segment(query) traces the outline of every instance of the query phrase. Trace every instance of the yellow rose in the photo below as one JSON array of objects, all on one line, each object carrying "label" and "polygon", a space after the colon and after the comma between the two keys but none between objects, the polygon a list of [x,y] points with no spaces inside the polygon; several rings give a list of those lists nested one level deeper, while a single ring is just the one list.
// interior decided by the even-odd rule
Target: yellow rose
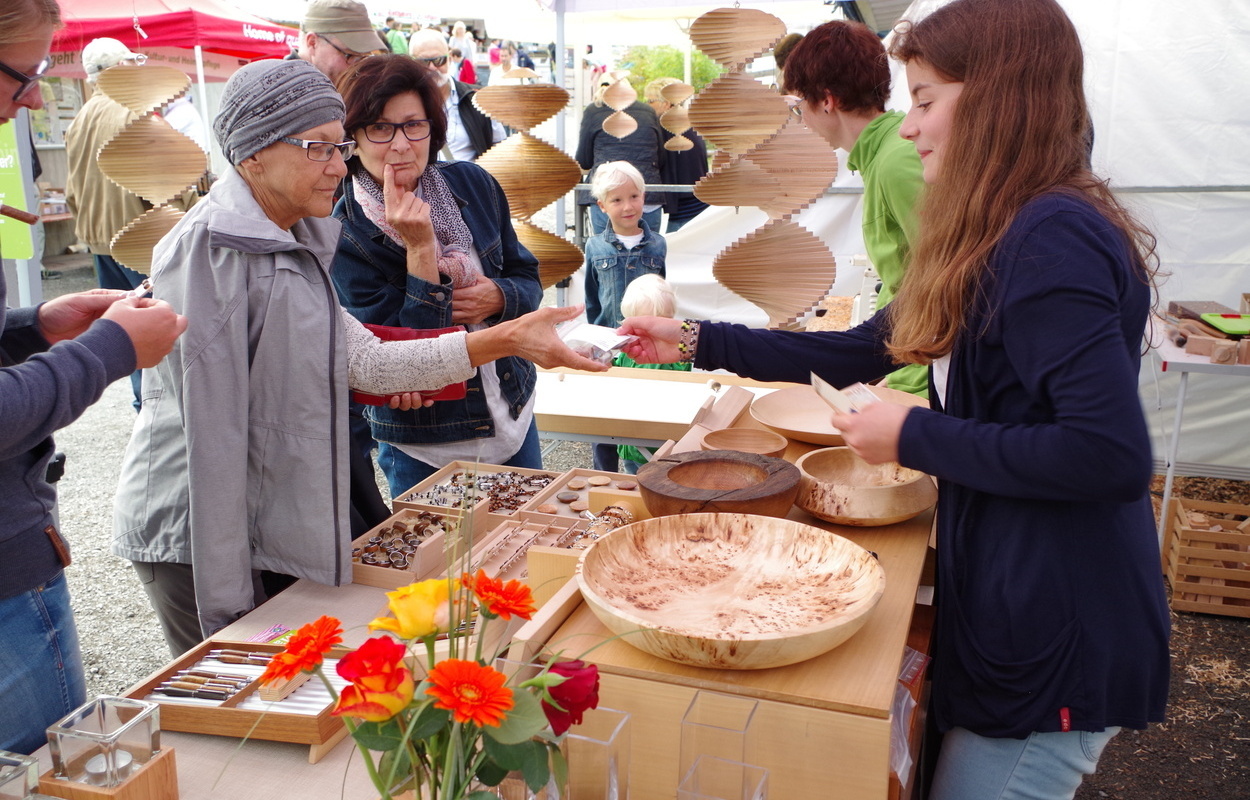
[{"label": "yellow rose", "polygon": [[406,586],[387,594],[389,611],[393,616],[380,617],[370,622],[368,627],[372,630],[391,631],[404,640],[418,639],[447,632],[450,628],[452,615],[448,592],[458,590],[460,582],[441,579],[431,579]]}]

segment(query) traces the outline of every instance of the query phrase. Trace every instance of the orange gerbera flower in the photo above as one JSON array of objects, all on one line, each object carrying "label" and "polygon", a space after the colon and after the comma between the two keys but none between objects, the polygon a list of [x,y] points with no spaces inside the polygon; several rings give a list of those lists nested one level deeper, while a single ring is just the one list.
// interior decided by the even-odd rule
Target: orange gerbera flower
[{"label": "orange gerbera flower", "polygon": [[462,582],[471,588],[487,613],[508,620],[514,615],[527,620],[531,618],[536,609],[531,590],[526,584],[514,579],[505,583],[501,580],[487,576],[484,570],[479,570],[474,577],[465,572],[462,577]]},{"label": "orange gerbera flower", "polygon": [[462,723],[471,721],[480,726],[500,726],[505,714],[514,707],[513,691],[505,686],[506,676],[490,667],[481,665],[476,662],[456,659],[445,659],[428,672],[428,680],[431,685],[425,692],[436,699],[435,706],[453,712],[455,721]]},{"label": "orange gerbera flower", "polygon": [[321,664],[324,657],[334,646],[341,643],[343,631],[339,619],[323,615],[313,622],[304,625],[291,636],[282,652],[276,654],[270,661],[260,679],[262,683],[269,683],[291,679],[303,672],[311,672]]}]

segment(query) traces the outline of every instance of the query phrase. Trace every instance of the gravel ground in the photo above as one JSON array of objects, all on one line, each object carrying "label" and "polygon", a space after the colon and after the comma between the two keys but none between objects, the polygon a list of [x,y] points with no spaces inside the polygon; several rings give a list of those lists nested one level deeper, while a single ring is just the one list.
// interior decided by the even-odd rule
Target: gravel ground
[{"label": "gravel ground", "polygon": [[[88,697],[120,692],[170,661],[170,655],[145,595],[128,561],[110,555],[112,502],[119,477],[121,459],[135,419],[130,383],[124,379],[108,386],[102,398],[77,421],[56,434],[57,449],[67,455],[67,471],[59,486],[61,525],[72,545],[74,562],[67,571],[84,655]],[[43,281],[44,299],[95,287],[95,277],[89,256],[62,256],[46,260],[45,267],[60,273],[59,278]],[[591,467],[590,446],[584,443],[543,441],[545,468],[556,470]],[[385,497],[389,492],[379,472],[379,484]]]}]

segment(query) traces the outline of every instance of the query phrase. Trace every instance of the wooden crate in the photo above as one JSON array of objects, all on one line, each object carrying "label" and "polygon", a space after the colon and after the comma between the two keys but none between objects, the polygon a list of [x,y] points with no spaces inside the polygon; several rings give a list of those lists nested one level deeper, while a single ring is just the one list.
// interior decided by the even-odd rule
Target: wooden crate
[{"label": "wooden crate", "polygon": [[490,498],[484,495],[467,508],[463,503],[453,503],[449,505],[439,505],[418,496],[442,485],[446,485],[453,480],[463,481],[465,475],[483,475],[491,473],[510,472],[528,476],[549,476],[553,483],[558,482],[562,474],[558,472],[496,465],[464,461],[453,461],[413,487],[401,493],[392,503],[394,510],[409,509],[438,513],[459,510],[465,513],[476,535],[490,530],[502,522],[515,518],[519,509],[491,509]]},{"label": "wooden crate", "polygon": [[1172,609],[1250,618],[1250,506],[1173,498],[1168,512],[1162,561],[1164,573],[1172,587]]}]

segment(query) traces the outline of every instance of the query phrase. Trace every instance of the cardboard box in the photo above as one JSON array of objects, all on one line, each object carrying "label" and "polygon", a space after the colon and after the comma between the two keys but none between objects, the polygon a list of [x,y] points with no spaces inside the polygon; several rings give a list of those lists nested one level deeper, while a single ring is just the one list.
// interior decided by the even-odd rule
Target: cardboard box
[{"label": "cardboard box", "polygon": [[1162,560],[1164,573],[1172,587],[1172,609],[1179,611],[1189,611],[1250,618],[1250,506],[1173,498],[1168,512]]}]

